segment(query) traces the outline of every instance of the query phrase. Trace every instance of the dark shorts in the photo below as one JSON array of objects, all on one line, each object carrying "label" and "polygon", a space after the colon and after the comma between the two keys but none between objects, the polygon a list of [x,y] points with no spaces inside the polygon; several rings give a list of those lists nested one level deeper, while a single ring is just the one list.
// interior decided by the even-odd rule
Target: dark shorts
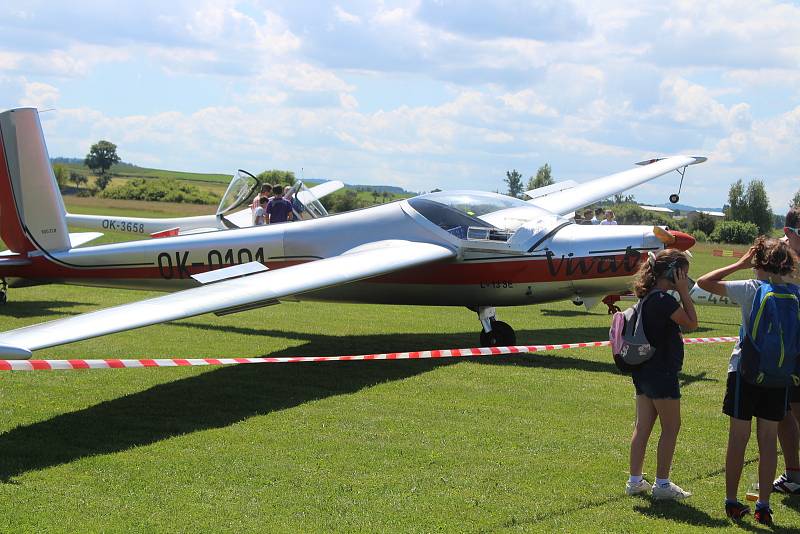
[{"label": "dark shorts", "polygon": [[681,396],[680,391],[677,371],[672,371],[660,369],[646,369],[636,370],[632,374],[636,395],[644,395],[651,399],[680,399]]},{"label": "dark shorts", "polygon": [[723,406],[723,413],[733,418],[748,421],[755,417],[773,421],[781,421],[787,413],[789,393],[788,388],[765,388],[751,384],[740,378],[739,374],[735,372],[729,372],[727,378],[726,391]]}]

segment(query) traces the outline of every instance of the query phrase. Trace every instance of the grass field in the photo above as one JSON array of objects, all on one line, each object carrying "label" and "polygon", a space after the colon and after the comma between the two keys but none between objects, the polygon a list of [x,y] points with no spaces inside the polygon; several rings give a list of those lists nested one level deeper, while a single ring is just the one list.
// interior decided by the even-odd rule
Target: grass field
[{"label": "grass field", "polygon": [[[743,528],[727,522],[722,509],[727,420],[720,411],[730,345],[688,346],[682,378],[683,421],[672,478],[695,495],[685,503],[659,503],[623,495],[633,411],[633,389],[628,376],[616,372],[607,349],[583,349],[509,357],[490,357],[460,361],[380,361],[195,368],[19,373],[0,373],[0,500],[0,532],[176,532],[203,531],[254,532],[403,531],[662,532],[763,530],[748,520]],[[471,311],[451,308],[285,303],[278,306],[222,317],[208,315],[37,352],[36,358],[116,358],[329,355],[475,346],[479,324]],[[54,285],[11,290],[9,303],[0,310],[0,331],[152,296],[148,293]],[[569,302],[498,310],[501,318],[516,327],[520,344],[599,340],[607,337],[608,317],[600,307],[588,313]],[[738,325],[736,308],[701,308],[698,336],[735,335]],[[800,498],[774,497],[777,525],[800,530]],[[693,275],[729,261],[710,256],[711,246],[697,246]],[[747,455],[744,483],[756,472],[754,438]],[[653,475],[656,431],[647,457],[646,471]]]}]

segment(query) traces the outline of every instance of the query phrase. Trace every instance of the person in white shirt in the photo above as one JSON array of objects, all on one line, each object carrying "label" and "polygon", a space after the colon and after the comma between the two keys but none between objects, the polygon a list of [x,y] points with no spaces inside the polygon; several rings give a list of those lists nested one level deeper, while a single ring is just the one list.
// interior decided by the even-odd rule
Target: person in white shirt
[{"label": "person in white shirt", "polygon": [[614,212],[611,210],[606,210],[605,213],[605,219],[600,222],[601,225],[616,225],[618,224],[616,220],[614,220]]},{"label": "person in white shirt", "polygon": [[251,210],[255,217],[255,211],[260,205],[260,199],[265,198],[269,199],[271,196],[272,188],[272,184],[262,184],[260,192],[253,200],[251,204]]},{"label": "person in white shirt", "polygon": [[266,196],[262,196],[259,200],[259,206],[254,210],[253,215],[253,226],[263,225],[267,224],[267,217],[266,208],[269,200]]}]

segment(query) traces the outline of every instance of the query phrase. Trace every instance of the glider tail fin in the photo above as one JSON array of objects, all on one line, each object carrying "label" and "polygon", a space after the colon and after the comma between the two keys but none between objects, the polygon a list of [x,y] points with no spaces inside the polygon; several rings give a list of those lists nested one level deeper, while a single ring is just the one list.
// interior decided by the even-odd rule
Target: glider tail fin
[{"label": "glider tail fin", "polygon": [[20,108],[0,113],[0,236],[12,252],[25,253],[37,249],[50,252],[62,251],[71,248],[64,204],[51,166],[37,110],[32,108]]}]

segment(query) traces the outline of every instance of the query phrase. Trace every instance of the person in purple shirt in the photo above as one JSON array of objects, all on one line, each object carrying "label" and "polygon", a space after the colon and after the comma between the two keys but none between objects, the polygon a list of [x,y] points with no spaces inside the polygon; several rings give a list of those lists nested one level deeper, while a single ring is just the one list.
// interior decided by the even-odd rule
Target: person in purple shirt
[{"label": "person in purple shirt", "polygon": [[266,209],[269,224],[282,223],[291,220],[292,216],[292,208],[290,202],[283,198],[283,187],[279,185],[274,186],[272,191],[275,196],[268,202]]}]

